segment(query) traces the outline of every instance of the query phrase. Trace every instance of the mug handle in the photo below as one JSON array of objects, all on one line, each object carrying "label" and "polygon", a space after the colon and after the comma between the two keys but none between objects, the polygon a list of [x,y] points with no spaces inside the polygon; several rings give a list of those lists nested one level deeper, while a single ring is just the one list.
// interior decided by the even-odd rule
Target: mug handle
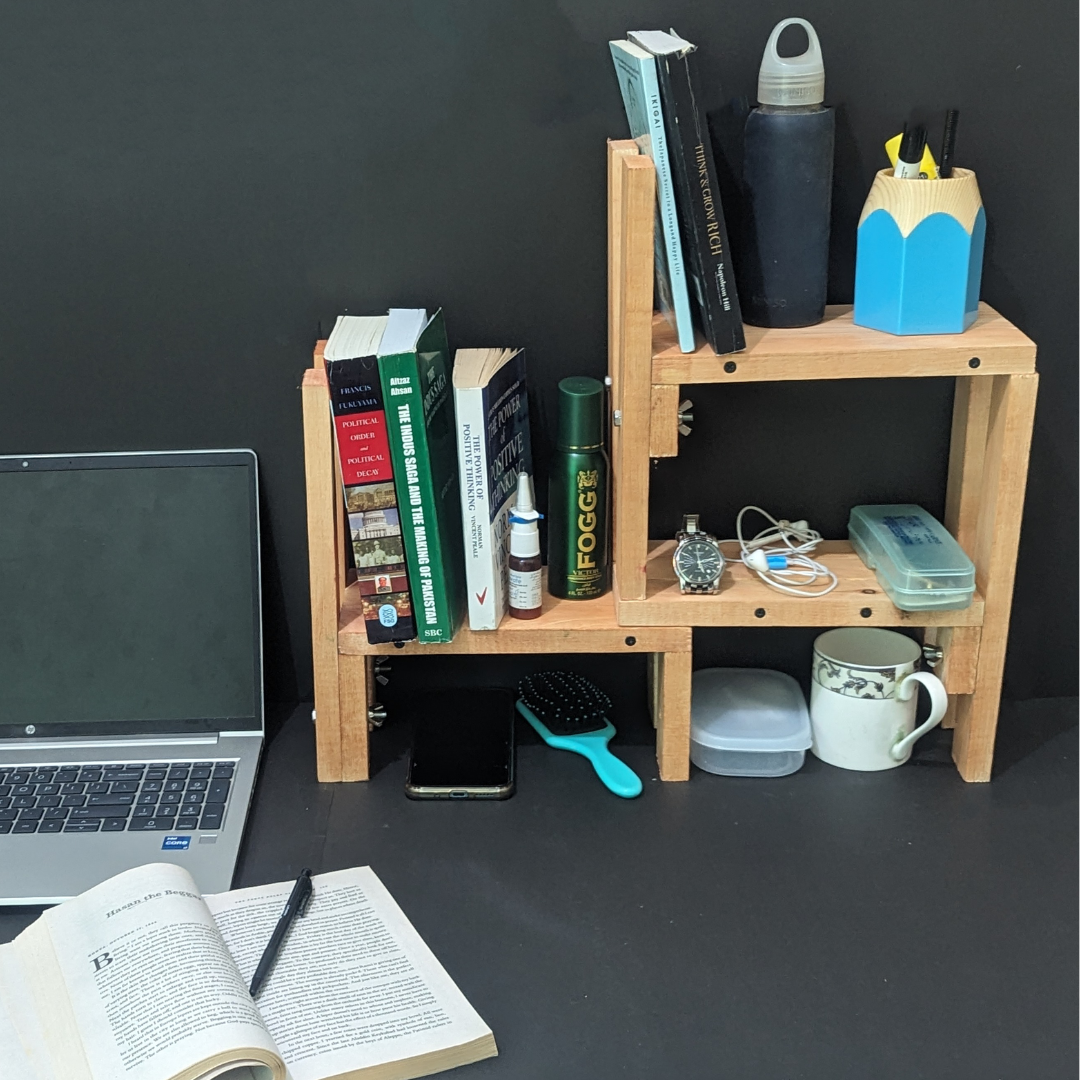
[{"label": "mug handle", "polygon": [[921,725],[891,747],[889,753],[894,760],[902,760],[908,752],[913,743],[937,725],[943,719],[948,707],[948,695],[940,679],[932,673],[919,671],[910,674],[898,685],[896,693],[898,698],[904,701],[909,700],[916,691],[918,683],[922,683],[929,691],[931,702],[931,712],[929,718]]}]

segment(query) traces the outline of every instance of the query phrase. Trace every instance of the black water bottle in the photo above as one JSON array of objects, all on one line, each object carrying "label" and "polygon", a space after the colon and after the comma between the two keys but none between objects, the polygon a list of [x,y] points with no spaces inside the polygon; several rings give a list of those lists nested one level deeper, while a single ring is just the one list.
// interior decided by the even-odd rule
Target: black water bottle
[{"label": "black water bottle", "polygon": [[[749,112],[744,131],[743,189],[746,216],[740,292],[745,322],[764,327],[797,327],[815,324],[823,318],[826,300],[835,120],[834,110],[824,107],[824,67],[818,38],[809,21],[791,17],[780,22],[771,33],[764,52],[758,82],[759,107]],[[804,28],[809,43],[804,54],[781,58],[776,49],[782,31],[792,24]]]}]

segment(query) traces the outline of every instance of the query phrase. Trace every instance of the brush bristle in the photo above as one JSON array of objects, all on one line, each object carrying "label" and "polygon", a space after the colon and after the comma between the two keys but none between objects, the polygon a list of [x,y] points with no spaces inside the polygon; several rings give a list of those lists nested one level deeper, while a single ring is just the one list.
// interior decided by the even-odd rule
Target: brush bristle
[{"label": "brush bristle", "polygon": [[588,679],[574,673],[558,671],[536,673],[522,678],[518,688],[522,701],[554,735],[582,734],[604,728],[612,705],[607,695]]}]

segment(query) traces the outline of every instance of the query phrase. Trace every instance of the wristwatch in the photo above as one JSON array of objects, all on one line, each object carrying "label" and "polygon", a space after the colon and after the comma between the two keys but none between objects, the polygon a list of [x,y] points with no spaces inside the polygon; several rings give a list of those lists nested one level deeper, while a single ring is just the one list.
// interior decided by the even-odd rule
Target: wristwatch
[{"label": "wristwatch", "polygon": [[720,580],[725,566],[725,559],[715,537],[699,529],[699,514],[686,514],[684,518],[683,528],[676,536],[677,544],[673,556],[673,567],[682,593],[711,594],[718,592]]}]

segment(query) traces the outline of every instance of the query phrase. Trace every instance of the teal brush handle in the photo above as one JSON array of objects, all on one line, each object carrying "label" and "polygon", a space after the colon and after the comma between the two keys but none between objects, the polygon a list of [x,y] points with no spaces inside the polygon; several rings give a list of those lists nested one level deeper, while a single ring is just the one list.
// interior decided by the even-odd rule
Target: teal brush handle
[{"label": "teal brush handle", "polygon": [[610,731],[603,730],[570,737],[553,736],[550,745],[576,752],[589,760],[602,783],[615,794],[623,798],[635,798],[642,792],[642,782],[635,772],[608,750],[607,743],[615,732],[609,722]]},{"label": "teal brush handle", "polygon": [[623,798],[635,798],[642,792],[642,782],[633,770],[610,752],[607,745],[616,730],[609,720],[603,729],[572,736],[561,736],[553,734],[522,700],[517,700],[516,707],[547,744],[554,748],[570,751],[585,757],[589,760],[602,783],[613,793]]}]

